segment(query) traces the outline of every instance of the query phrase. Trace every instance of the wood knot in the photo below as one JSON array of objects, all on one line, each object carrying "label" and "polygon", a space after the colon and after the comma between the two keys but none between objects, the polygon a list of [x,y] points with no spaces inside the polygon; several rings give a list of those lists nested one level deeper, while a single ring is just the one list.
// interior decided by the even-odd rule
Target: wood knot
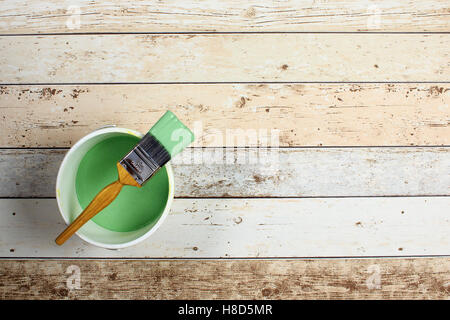
[{"label": "wood knot", "polygon": [[109,275],[108,278],[109,280],[113,281],[117,279],[117,273],[113,273]]},{"label": "wood knot", "polygon": [[251,7],[245,11],[244,16],[248,18],[252,18],[256,16],[256,11],[254,7]]},{"label": "wood knot", "polygon": [[262,295],[265,297],[269,296],[271,293],[271,289],[267,288],[266,288],[262,290]]}]

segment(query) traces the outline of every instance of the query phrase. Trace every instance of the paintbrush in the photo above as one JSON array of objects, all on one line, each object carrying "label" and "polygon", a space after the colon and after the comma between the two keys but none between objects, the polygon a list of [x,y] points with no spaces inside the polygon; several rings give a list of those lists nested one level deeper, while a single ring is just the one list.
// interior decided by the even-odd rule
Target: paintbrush
[{"label": "paintbrush", "polygon": [[118,175],[118,180],[110,184],[100,191],[83,211],[57,238],[55,242],[60,246],[88,221],[111,203],[118,195],[124,185],[129,185],[141,188],[156,172],[194,140],[194,135],[172,112],[167,111],[150,130],[128,154],[117,163]]}]

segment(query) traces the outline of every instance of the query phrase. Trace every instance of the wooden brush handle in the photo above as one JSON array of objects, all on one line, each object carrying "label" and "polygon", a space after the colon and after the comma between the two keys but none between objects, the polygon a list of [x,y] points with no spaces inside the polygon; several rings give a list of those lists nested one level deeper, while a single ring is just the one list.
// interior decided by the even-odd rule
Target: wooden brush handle
[{"label": "wooden brush handle", "polygon": [[118,195],[124,185],[118,180],[110,184],[100,191],[84,210],[62,233],[58,236],[55,242],[59,245],[61,245],[68,239],[80,228],[88,221],[112,202]]}]

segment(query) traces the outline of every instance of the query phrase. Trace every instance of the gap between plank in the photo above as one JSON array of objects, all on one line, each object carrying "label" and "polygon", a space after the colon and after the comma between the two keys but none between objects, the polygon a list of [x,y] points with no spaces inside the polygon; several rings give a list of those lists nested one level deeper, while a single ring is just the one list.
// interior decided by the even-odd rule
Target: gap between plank
[{"label": "gap between plank", "polygon": [[240,31],[218,32],[213,31],[195,32],[147,32],[143,31],[141,32],[84,32],[62,33],[32,33],[0,34],[1,37],[10,37],[17,36],[15,37],[40,36],[81,36],[104,35],[209,35],[246,34],[362,34],[360,35],[369,34],[428,34],[432,35],[435,34],[450,34],[450,32],[440,31],[433,32],[427,31],[403,31],[405,32],[397,31]]},{"label": "gap between plank", "polygon": [[[222,197],[185,197],[187,196],[179,197],[174,197],[174,199],[203,200],[226,199],[224,200],[243,199],[307,199],[340,199],[363,198],[417,198],[440,197],[450,197],[450,194],[437,194],[433,195],[367,195],[345,196],[256,196],[252,197],[250,196],[246,196],[238,197],[240,196]],[[47,200],[56,199],[56,197],[0,197],[0,200],[28,199],[31,200]]]},{"label": "gap between plank", "polygon": [[1,86],[86,86],[109,85],[199,85],[203,85],[238,84],[450,84],[450,81],[246,81],[242,82],[236,81],[212,82],[207,82],[93,82],[89,83],[83,82],[60,82],[62,83],[54,82],[32,83],[0,83]]},{"label": "gap between plank", "polygon": [[[226,149],[231,150],[238,149],[236,150],[249,149],[346,149],[377,148],[446,148],[450,147],[450,145],[391,145],[369,146],[362,145],[360,146],[283,146],[275,147],[267,146],[269,147],[253,146],[238,146],[234,147],[220,146],[189,147],[186,149]],[[0,150],[60,150],[69,150],[71,147],[0,147]]]},{"label": "gap between plank", "polygon": [[173,257],[175,258],[159,257],[154,258],[136,257],[132,258],[114,257],[37,257],[0,257],[0,260],[101,260],[108,261],[112,260],[139,261],[183,261],[190,260],[194,261],[203,260],[207,261],[214,260],[267,260],[271,260],[275,261],[280,260],[327,260],[368,259],[394,259],[417,258],[437,258],[444,257],[442,258],[450,257],[450,255],[404,255],[400,256],[329,256],[293,257],[225,257],[197,258],[193,257],[187,258]]}]

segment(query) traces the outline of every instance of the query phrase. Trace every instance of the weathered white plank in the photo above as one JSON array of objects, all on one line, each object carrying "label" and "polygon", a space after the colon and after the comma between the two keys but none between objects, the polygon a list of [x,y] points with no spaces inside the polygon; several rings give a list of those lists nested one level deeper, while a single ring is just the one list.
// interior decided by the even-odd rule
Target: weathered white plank
[{"label": "weathered white plank", "polygon": [[[450,257],[440,258],[416,258],[348,259],[230,260],[155,260],[148,261],[132,260],[4,260],[0,261],[0,298],[5,299],[196,299],[448,299],[450,295]],[[67,288],[67,282],[75,265],[80,269],[80,289]]]},{"label": "weathered white plank", "polygon": [[448,81],[449,70],[450,34],[259,34],[197,34],[145,35],[128,34],[124,35],[23,36],[12,36],[0,37],[0,56],[1,83],[29,83],[158,82],[207,82],[320,81],[324,82],[347,81],[363,82],[368,81]]},{"label": "weathered white plank", "polygon": [[[406,148],[313,148],[249,149],[189,148],[173,161],[176,185],[175,197],[305,197],[328,196],[370,196],[403,195],[450,195],[450,147],[408,147]],[[38,149],[2,149],[0,153],[0,197],[54,197],[57,171],[66,150]]]},{"label": "weathered white plank", "polygon": [[161,227],[146,241],[136,246],[116,251],[101,249],[85,243],[75,236],[60,248],[53,241],[65,225],[59,214],[55,199],[0,199],[0,257],[116,257],[129,258],[134,257],[197,258],[240,257],[302,257],[443,255],[450,255],[450,243],[448,210],[450,203],[450,197],[428,197],[400,198],[343,198],[307,199],[175,199],[171,213]]},{"label": "weathered white plank", "polygon": [[447,0],[405,1],[382,0],[376,1],[356,1],[348,0],[334,1],[326,0],[314,1],[280,0],[271,1],[249,0],[244,2],[236,0],[213,0],[203,1],[199,0],[183,1],[130,0],[94,1],[82,0],[67,2],[52,0],[43,1],[33,0],[29,1],[10,0],[2,2],[0,9],[0,33],[35,33],[104,32],[168,32],[213,31],[229,32],[244,31],[449,31],[448,15],[450,8]]},{"label": "weathered white plank", "polygon": [[[251,146],[264,144],[263,136],[258,134],[254,140],[246,139],[227,141],[226,136],[227,130],[266,130],[269,135],[272,130],[279,130],[278,139],[274,140],[281,146],[310,146],[431,145],[450,144],[450,86],[444,83],[430,84],[409,83],[405,84],[297,84],[265,85],[212,84],[186,85],[181,84],[60,86],[33,86],[25,85],[0,87],[0,147],[68,147],[83,136],[101,126],[115,124],[119,126],[146,132],[166,109],[171,109],[189,126],[195,131],[197,146]],[[267,145],[274,145],[270,138]]]}]

